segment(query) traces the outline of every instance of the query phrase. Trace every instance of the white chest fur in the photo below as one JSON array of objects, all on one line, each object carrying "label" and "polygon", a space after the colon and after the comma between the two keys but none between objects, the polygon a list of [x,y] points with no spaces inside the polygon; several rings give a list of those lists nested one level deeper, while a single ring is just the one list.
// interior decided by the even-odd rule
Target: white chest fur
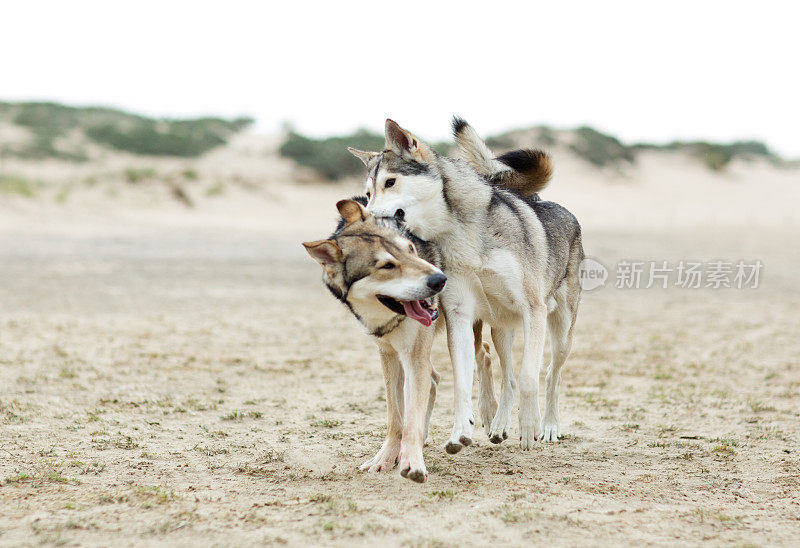
[{"label": "white chest fur", "polygon": [[449,311],[454,309],[469,311],[475,319],[482,319],[494,325],[517,324],[526,299],[524,288],[522,266],[514,254],[507,250],[495,249],[486,256],[480,268],[474,270],[460,269],[448,272],[448,286],[443,297],[443,305]]}]

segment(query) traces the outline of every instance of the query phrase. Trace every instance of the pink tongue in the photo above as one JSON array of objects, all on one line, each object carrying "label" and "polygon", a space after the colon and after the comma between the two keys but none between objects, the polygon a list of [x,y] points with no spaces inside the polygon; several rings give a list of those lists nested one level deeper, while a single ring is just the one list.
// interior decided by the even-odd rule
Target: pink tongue
[{"label": "pink tongue", "polygon": [[419,301],[402,301],[405,314],[409,317],[420,322],[427,327],[431,325],[432,319],[430,312],[422,307]]}]

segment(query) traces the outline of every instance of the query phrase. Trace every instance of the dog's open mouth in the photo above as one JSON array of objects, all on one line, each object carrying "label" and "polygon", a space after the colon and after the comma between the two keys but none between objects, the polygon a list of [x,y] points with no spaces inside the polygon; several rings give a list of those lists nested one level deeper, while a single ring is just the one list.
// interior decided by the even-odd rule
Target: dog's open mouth
[{"label": "dog's open mouth", "polygon": [[379,295],[377,298],[382,304],[397,314],[405,315],[421,323],[427,327],[431,325],[433,321],[438,318],[439,312],[430,299],[411,301],[402,301],[386,296]]}]

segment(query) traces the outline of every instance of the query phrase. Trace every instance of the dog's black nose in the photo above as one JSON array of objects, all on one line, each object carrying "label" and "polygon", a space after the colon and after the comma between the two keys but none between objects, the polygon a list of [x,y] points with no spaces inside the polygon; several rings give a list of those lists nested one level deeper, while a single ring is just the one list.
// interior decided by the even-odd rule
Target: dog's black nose
[{"label": "dog's black nose", "polygon": [[428,277],[427,282],[429,288],[435,291],[441,291],[444,287],[447,279],[445,275],[441,273],[437,273],[432,275]]},{"label": "dog's black nose", "polygon": [[394,217],[397,222],[403,222],[405,217],[405,213],[403,209],[399,209],[395,211]]}]

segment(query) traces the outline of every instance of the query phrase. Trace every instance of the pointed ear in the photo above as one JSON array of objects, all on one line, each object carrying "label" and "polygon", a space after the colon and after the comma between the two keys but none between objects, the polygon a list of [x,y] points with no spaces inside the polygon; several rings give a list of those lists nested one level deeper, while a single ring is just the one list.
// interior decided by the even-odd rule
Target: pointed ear
[{"label": "pointed ear", "polygon": [[393,151],[398,154],[410,151],[412,141],[408,137],[410,134],[404,130],[394,121],[388,118],[385,123],[385,144],[386,148]]},{"label": "pointed ear", "polygon": [[369,214],[361,204],[353,200],[340,200],[336,205],[339,212],[345,220],[348,225],[360,221],[366,220]]},{"label": "pointed ear", "polygon": [[386,148],[396,153],[404,158],[426,163],[430,161],[432,153],[431,149],[425,144],[408,131],[400,127],[397,123],[387,118],[385,126],[385,136]]},{"label": "pointed ear", "polygon": [[365,166],[368,166],[369,162],[374,158],[382,154],[379,152],[363,151],[348,146],[348,151],[353,155],[358,158],[363,162]]},{"label": "pointed ear", "polygon": [[341,250],[335,241],[331,240],[317,240],[319,241],[304,242],[303,245],[309,254],[324,268],[328,271],[336,264],[342,262],[343,255]]}]

